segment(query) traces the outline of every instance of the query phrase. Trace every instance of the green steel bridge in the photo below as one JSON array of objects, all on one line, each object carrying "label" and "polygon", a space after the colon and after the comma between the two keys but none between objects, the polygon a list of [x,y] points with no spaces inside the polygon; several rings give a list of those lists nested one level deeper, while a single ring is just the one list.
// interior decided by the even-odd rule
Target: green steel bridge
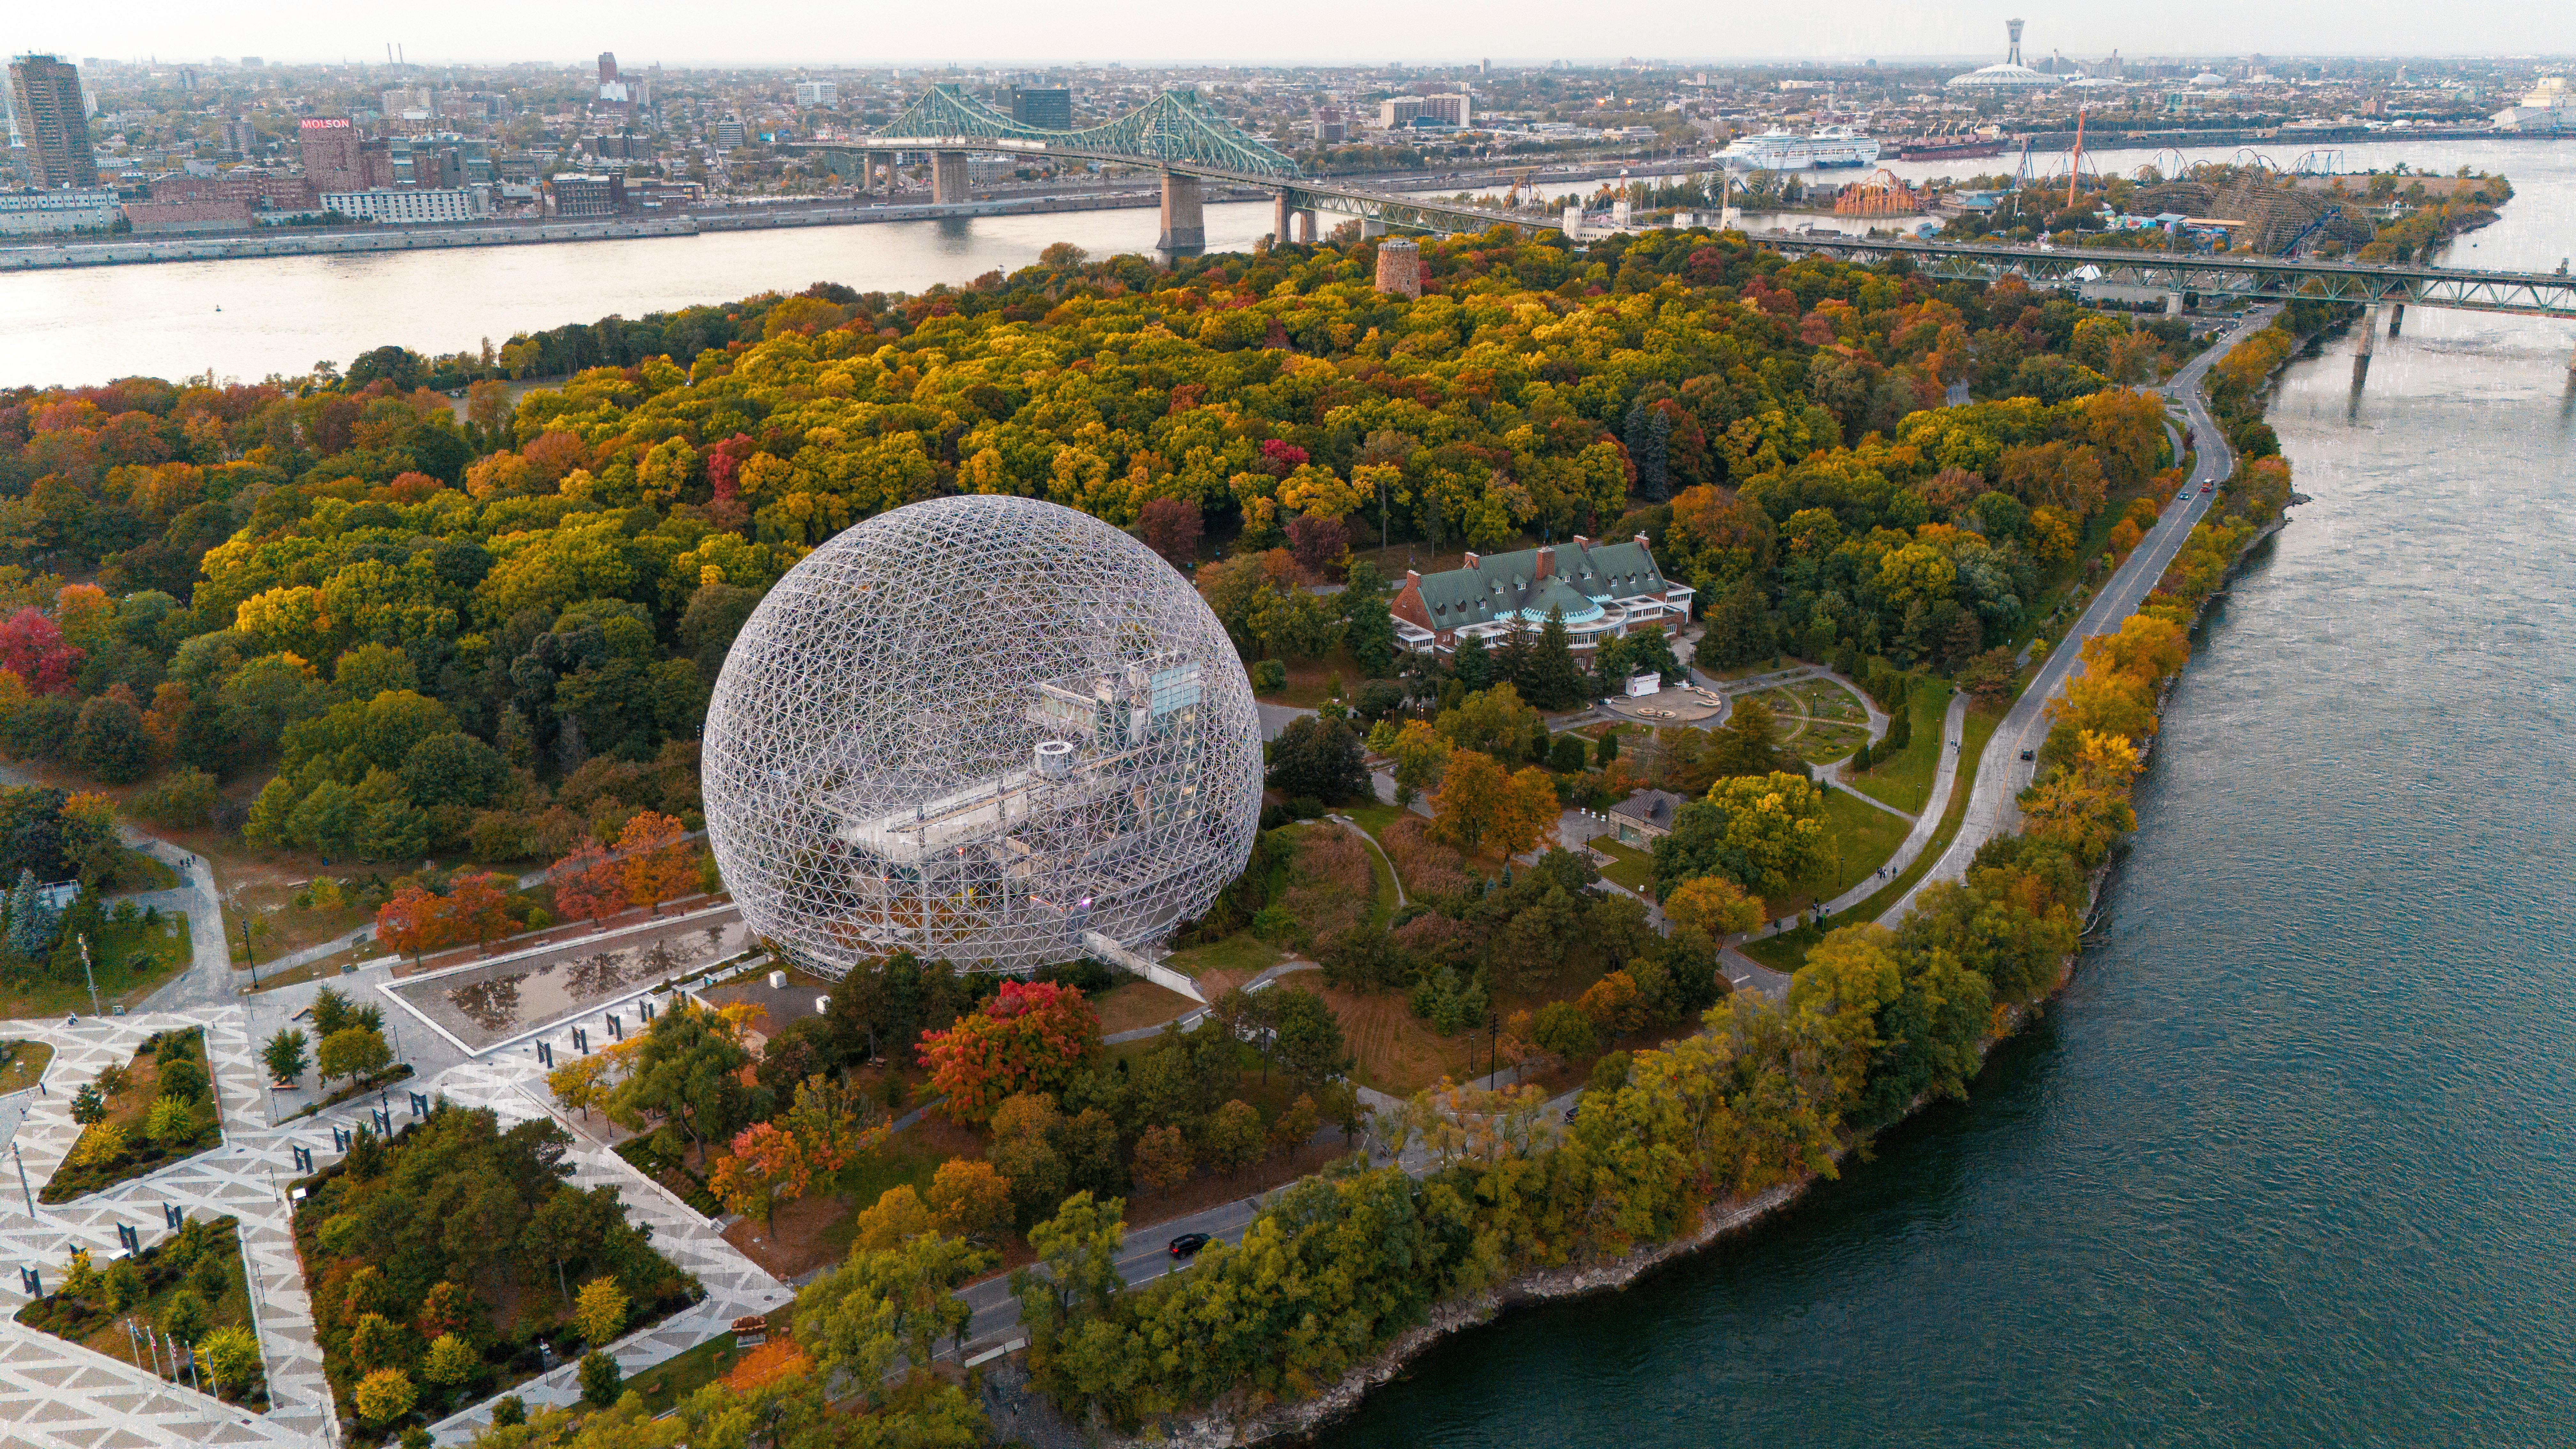
[{"label": "green steel bridge", "polygon": [[1204,246],[1202,185],[1209,182],[1268,190],[1276,199],[1279,238],[1288,240],[1293,224],[1303,220],[1306,241],[1321,240],[1316,212],[1330,211],[1359,217],[1370,230],[1401,229],[1441,233],[1482,232],[1498,224],[1551,227],[1553,221],[1507,210],[1431,202],[1311,178],[1289,157],[1232,125],[1185,88],[1167,91],[1139,110],[1099,126],[1064,130],[1030,126],[967,95],[960,86],[943,82],[873,136],[848,140],[791,143],[800,152],[863,153],[868,183],[874,184],[878,157],[913,152],[930,154],[934,201],[945,204],[968,199],[968,153],[1104,162],[1158,171],[1163,175],[1163,250],[1190,251]]}]

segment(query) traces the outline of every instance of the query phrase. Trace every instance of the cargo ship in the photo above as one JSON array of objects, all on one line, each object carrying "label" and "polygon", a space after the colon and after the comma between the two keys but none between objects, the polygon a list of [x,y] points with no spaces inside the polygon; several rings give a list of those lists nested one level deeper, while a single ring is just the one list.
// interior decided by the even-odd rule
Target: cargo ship
[{"label": "cargo ship", "polygon": [[1737,140],[1718,155],[1718,159],[1731,168],[1745,170],[1783,171],[1813,168],[1860,167],[1876,163],[1880,152],[1879,142],[1845,127],[1826,127],[1804,136],[1778,129]]}]

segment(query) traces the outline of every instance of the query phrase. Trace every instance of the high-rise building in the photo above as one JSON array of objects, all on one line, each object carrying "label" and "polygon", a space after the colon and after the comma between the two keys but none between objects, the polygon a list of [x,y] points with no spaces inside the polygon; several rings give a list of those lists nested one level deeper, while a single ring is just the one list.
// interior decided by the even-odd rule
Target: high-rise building
[{"label": "high-rise building", "polygon": [[98,181],[78,69],[51,55],[28,54],[10,64],[12,107],[27,148],[26,164],[30,180],[42,188],[93,187]]},{"label": "high-rise building", "polygon": [[796,102],[800,108],[830,108],[838,105],[837,83],[828,81],[801,81],[795,86]]},{"label": "high-rise building", "polygon": [[598,55],[598,74],[599,82],[604,85],[614,82],[620,78],[616,59],[613,52],[603,51]]},{"label": "high-rise building", "polygon": [[728,150],[739,149],[745,145],[746,129],[739,116],[729,113],[714,125],[714,143],[719,149]]},{"label": "high-rise building", "polygon": [[1047,129],[1068,130],[1073,128],[1071,93],[1068,88],[1036,88],[1014,87],[1011,97],[1011,112],[1013,119],[1023,124]]}]

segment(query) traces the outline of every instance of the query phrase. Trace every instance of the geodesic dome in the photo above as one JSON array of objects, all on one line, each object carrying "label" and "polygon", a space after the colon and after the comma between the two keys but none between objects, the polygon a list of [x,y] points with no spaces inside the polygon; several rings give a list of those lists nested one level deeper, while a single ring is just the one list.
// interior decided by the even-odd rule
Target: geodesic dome
[{"label": "geodesic dome", "polygon": [[901,948],[968,967],[1022,968],[1080,957],[1085,931],[1133,948],[1204,910],[1250,858],[1263,776],[1260,731],[1248,681],[1226,633],[1190,583],[1141,543],[1103,521],[1053,504],[1010,496],[962,496],[910,504],[843,531],[787,572],[753,613],[729,652],[708,710],[701,776],[714,857],[749,926],[810,968],[832,977]]}]

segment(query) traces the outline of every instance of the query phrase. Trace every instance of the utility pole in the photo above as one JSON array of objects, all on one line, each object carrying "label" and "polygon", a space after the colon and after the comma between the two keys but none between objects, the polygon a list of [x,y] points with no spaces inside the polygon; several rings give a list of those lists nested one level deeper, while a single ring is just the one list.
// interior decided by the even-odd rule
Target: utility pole
[{"label": "utility pole", "polygon": [[84,967],[84,973],[88,991],[93,1001],[93,1016],[104,1016],[95,984],[94,974],[91,964],[91,956],[87,937],[84,933],[78,938]]},{"label": "utility pole", "polygon": [[18,1175],[20,1180],[28,1214],[32,1221],[36,1216],[35,1207],[18,1146],[13,1142],[11,1148]]},{"label": "utility pole", "polygon": [[249,918],[245,916],[242,920],[242,929],[245,947],[245,957],[250,966],[252,987],[256,990],[257,984],[255,955],[253,948]]}]

